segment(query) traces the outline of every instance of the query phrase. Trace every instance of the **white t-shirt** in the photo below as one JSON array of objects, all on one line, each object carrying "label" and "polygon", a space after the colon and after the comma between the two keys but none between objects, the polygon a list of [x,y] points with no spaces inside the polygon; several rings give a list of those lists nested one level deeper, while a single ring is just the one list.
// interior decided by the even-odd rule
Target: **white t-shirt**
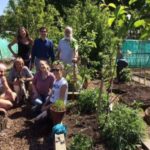
[{"label": "white t-shirt", "polygon": [[59,100],[60,95],[60,91],[62,86],[66,85],[67,87],[67,89],[65,93],[64,101],[65,105],[67,102],[67,98],[68,88],[68,84],[65,78],[62,77],[60,80],[55,80],[53,84],[52,91],[52,95],[50,99],[50,100],[53,104],[58,98]]}]

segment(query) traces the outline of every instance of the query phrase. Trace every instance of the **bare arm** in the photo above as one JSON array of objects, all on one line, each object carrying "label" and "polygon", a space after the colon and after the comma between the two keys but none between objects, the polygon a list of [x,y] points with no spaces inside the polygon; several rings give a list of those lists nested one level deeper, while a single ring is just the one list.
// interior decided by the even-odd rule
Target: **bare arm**
[{"label": "bare arm", "polygon": [[73,57],[73,58],[77,58],[78,60],[78,50],[74,50]]},{"label": "bare arm", "polygon": [[5,92],[6,91],[12,92],[12,90],[11,90],[5,77],[3,77],[2,80]]},{"label": "bare arm", "polygon": [[8,47],[10,51],[14,56],[15,58],[17,55],[18,54],[14,53],[13,49],[12,51],[12,46],[17,43],[17,39],[15,38],[8,46]]},{"label": "bare arm", "polygon": [[[60,99],[64,100],[65,98],[65,93],[67,89],[67,85],[63,85],[60,90],[59,99]],[[48,109],[49,109],[49,108],[51,104],[47,105],[49,101],[49,98],[48,101],[44,103],[41,110],[44,111]]]},{"label": "bare arm", "polygon": [[60,92],[59,99],[60,99],[64,100],[65,98],[65,93],[67,89],[67,85],[63,85],[60,90]]},{"label": "bare arm", "polygon": [[17,96],[15,92],[12,91],[8,85],[7,81],[5,77],[3,77],[2,80],[5,92],[8,94],[7,97],[9,94],[9,100],[14,101],[16,97]]},{"label": "bare arm", "polygon": [[32,84],[33,93],[38,94],[37,90],[34,84]]}]

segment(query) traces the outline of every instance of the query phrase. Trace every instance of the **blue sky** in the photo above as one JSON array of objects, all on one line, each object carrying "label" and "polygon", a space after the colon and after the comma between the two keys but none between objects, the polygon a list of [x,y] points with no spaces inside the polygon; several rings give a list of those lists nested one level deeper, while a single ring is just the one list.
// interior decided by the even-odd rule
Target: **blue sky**
[{"label": "blue sky", "polygon": [[5,9],[7,5],[9,0],[0,0],[0,15],[2,15],[4,10]]}]

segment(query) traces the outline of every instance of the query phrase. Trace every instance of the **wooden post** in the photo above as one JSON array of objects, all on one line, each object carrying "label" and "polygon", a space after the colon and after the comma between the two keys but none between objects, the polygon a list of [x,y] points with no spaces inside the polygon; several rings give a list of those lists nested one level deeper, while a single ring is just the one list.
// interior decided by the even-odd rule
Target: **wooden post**
[{"label": "wooden post", "polygon": [[65,138],[64,134],[58,134],[60,135],[56,134],[55,135],[55,150],[66,150],[66,147]]}]

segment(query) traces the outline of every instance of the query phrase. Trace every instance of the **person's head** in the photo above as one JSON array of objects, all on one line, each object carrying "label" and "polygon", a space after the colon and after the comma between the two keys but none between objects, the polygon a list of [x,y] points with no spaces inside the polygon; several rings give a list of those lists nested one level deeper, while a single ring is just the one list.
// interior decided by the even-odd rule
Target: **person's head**
[{"label": "person's head", "polygon": [[24,62],[22,58],[19,57],[15,59],[14,63],[14,67],[17,71],[21,71],[24,65]]},{"label": "person's head", "polygon": [[47,28],[46,27],[42,27],[39,29],[40,35],[40,37],[44,40],[47,36]]},{"label": "person's head", "polygon": [[64,34],[66,39],[70,40],[71,39],[73,35],[73,31],[72,27],[68,26],[65,28]]},{"label": "person's head", "polygon": [[50,68],[46,61],[44,60],[40,60],[39,64],[39,68],[42,73],[45,73],[49,71],[50,69]]},{"label": "person's head", "polygon": [[29,33],[27,29],[24,27],[20,27],[18,30],[17,35],[17,39],[18,41],[21,40],[21,39],[27,37],[25,38],[31,39],[29,37]]},{"label": "person's head", "polygon": [[5,70],[6,70],[6,66],[2,63],[0,63],[0,77],[4,76]]},{"label": "person's head", "polygon": [[57,61],[56,63],[55,61],[52,67],[52,71],[54,74],[57,80],[58,79],[59,79],[63,76],[64,66],[62,63],[62,62]]}]

